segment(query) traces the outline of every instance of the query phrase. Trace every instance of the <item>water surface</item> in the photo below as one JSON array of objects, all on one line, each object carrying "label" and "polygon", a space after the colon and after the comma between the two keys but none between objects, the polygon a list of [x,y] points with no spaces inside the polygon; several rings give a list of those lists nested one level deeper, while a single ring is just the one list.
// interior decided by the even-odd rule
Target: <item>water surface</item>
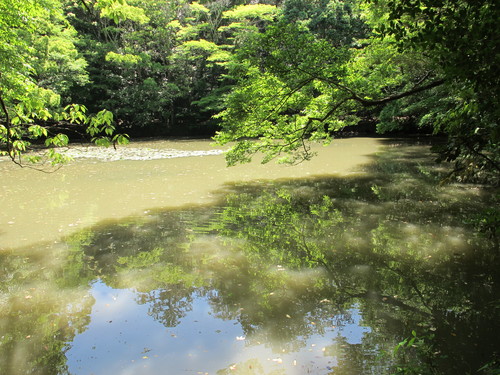
[{"label": "water surface", "polygon": [[[223,189],[225,183],[351,173],[355,167],[369,161],[369,156],[377,151],[379,144],[377,140],[368,138],[338,140],[327,148],[317,144],[313,150],[319,153],[312,161],[293,166],[272,164],[261,165],[258,161],[251,164],[227,168],[222,154],[214,155],[143,160],[121,160],[109,162],[84,158],[75,160],[54,173],[43,173],[27,168],[21,169],[6,160],[0,162],[1,189],[0,202],[0,249],[29,245],[43,240],[56,241],[64,235],[105,219],[125,217],[134,214],[140,214],[146,210],[155,208],[178,207],[188,204],[200,204],[213,202],[215,193]],[[136,149],[173,150],[179,153],[184,152],[188,155],[203,152],[213,152],[219,150],[208,140],[180,140],[176,141],[134,142],[128,147]],[[113,154],[113,148],[102,150],[106,155]],[[86,151],[84,147],[75,146],[76,150]]]},{"label": "water surface", "polygon": [[[498,240],[477,216],[497,203],[494,191],[471,185],[439,185],[448,170],[433,163],[428,145],[398,140],[349,139],[319,150],[316,160],[293,167],[255,164],[226,169],[221,155],[141,161],[116,161],[78,160],[51,176],[1,165],[6,175],[3,220],[11,221],[1,235],[0,372],[7,374],[385,374],[399,373],[472,374],[492,367],[498,358],[499,261]],[[146,147],[209,150],[208,142],[149,143]],[[60,184],[63,195],[46,204]]]}]

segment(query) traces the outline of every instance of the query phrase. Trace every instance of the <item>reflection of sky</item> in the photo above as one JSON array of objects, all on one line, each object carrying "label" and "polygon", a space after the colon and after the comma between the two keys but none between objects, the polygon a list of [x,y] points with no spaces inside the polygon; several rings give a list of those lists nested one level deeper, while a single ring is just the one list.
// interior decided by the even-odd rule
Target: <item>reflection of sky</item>
[{"label": "reflection of sky", "polygon": [[341,327],[331,327],[322,335],[314,335],[306,340],[306,346],[296,353],[273,353],[269,345],[245,345],[244,334],[238,322],[233,320],[224,320],[216,318],[212,315],[210,306],[206,298],[195,298],[192,307],[177,327],[165,327],[148,315],[148,305],[139,305],[135,300],[137,294],[128,290],[119,290],[111,288],[100,282],[93,284],[92,292],[96,301],[92,311],[91,322],[86,331],[76,337],[67,353],[69,371],[73,374],[155,375],[160,374],[213,374],[222,369],[243,367],[254,368],[261,366],[265,372],[281,369],[291,375],[307,373],[328,374],[336,363],[335,354],[330,350],[339,335],[346,336],[348,344],[359,344],[365,332],[369,332],[369,328],[358,326],[361,317],[356,309],[351,310],[352,322]]},{"label": "reflection of sky", "polygon": [[362,317],[358,309],[354,308],[350,310],[352,323],[345,324],[341,327],[337,327],[336,331],[338,336],[342,336],[346,338],[346,342],[349,344],[361,344],[362,340],[364,334],[369,332],[372,330],[368,327],[360,326],[360,324]]}]

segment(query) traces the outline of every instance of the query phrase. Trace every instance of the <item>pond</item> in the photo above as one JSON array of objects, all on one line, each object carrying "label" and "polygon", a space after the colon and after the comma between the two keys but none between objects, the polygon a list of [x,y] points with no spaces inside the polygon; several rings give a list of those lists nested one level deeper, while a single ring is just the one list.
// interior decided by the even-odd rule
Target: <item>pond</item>
[{"label": "pond", "polygon": [[497,233],[480,219],[498,203],[498,191],[474,185],[439,183],[449,171],[446,166],[434,164],[427,141],[359,138],[337,140],[328,147],[315,147],[318,154],[312,161],[293,166],[253,163],[226,169],[221,151],[213,148],[208,141],[161,141],[136,143],[110,156],[81,148],[72,163],[51,174],[18,168],[6,162],[0,162],[2,177],[0,248],[0,374],[319,374],[494,374],[499,345],[499,253]]}]

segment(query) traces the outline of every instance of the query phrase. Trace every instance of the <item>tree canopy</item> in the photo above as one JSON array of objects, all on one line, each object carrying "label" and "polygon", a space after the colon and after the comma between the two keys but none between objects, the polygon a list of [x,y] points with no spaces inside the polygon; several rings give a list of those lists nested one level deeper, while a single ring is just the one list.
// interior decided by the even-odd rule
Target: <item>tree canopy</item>
[{"label": "tree canopy", "polygon": [[[287,2],[282,17],[233,56],[239,63],[234,71],[237,86],[226,98],[226,109],[218,115],[222,120],[222,130],[215,138],[222,143],[238,141],[228,156],[229,163],[245,161],[257,151],[264,151],[264,163],[283,153],[287,155],[283,160],[307,159],[310,155],[304,139],[326,139],[347,126],[358,124],[364,118],[374,118],[379,132],[403,129],[410,124],[427,128],[430,133],[448,135],[448,143],[440,150],[442,159],[457,162],[456,171],[462,175],[498,179],[499,166],[498,145],[498,103],[498,45],[492,24],[499,14],[497,5],[492,2],[459,2],[425,1],[411,3],[400,1],[369,1],[361,3],[343,2],[357,8],[357,13],[346,13],[344,22],[334,25],[343,42],[333,39],[310,18],[305,22],[289,22],[293,14],[298,21],[307,14],[301,2]],[[257,143],[243,138],[248,136],[258,138]],[[328,12],[330,7],[322,7],[317,12]]]},{"label": "tree canopy", "polygon": [[[7,155],[15,162],[22,165],[21,156],[36,139],[42,139],[47,147],[68,145],[69,137],[63,130],[66,124],[85,124],[85,130],[96,143],[125,142],[127,136],[114,134],[113,113],[104,109],[93,115],[87,115],[87,108],[83,105],[71,103],[69,92],[73,86],[84,85],[90,81],[86,70],[87,62],[82,58],[75,45],[78,37],[76,31],[67,21],[61,2],[57,0],[31,1],[26,0],[9,0],[0,4],[0,40],[1,44],[0,65],[0,144],[6,147],[0,152]],[[51,148],[43,155],[36,154],[30,157],[30,161],[37,162],[47,159],[54,163],[64,162],[63,156]]]},{"label": "tree canopy", "polygon": [[130,135],[214,135],[219,143],[237,142],[227,157],[230,164],[249,160],[257,152],[264,152],[264,162],[274,159],[291,162],[311,157],[306,141],[323,140],[328,142],[342,130],[356,131],[358,124],[373,124],[379,133],[423,131],[446,136],[448,140],[440,149],[441,160],[456,161],[456,174],[478,180],[498,180],[499,162],[498,99],[498,39],[495,32],[500,9],[496,1],[394,0],[295,0],[254,2],[231,0],[198,1],[180,0],[164,3],[153,0],[5,0],[0,6],[0,96],[1,100],[0,137],[3,152],[15,159],[30,148],[33,139],[47,138],[48,146],[66,145],[70,124],[80,123],[80,132],[90,125],[91,138],[103,143],[126,141],[126,136],[114,133],[117,125]]}]

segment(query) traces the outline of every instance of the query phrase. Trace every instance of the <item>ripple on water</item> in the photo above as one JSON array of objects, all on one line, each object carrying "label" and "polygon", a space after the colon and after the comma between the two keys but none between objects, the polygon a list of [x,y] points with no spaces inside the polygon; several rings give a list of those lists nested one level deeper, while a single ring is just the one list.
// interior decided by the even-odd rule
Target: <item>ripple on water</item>
[{"label": "ripple on water", "polygon": [[191,150],[187,151],[183,150],[169,149],[136,148],[128,147],[114,149],[112,148],[86,147],[80,147],[76,148],[72,148],[62,151],[63,154],[75,159],[82,158],[95,159],[105,161],[132,160],[147,160],[164,159],[201,156],[218,155],[222,154],[224,150]]}]

